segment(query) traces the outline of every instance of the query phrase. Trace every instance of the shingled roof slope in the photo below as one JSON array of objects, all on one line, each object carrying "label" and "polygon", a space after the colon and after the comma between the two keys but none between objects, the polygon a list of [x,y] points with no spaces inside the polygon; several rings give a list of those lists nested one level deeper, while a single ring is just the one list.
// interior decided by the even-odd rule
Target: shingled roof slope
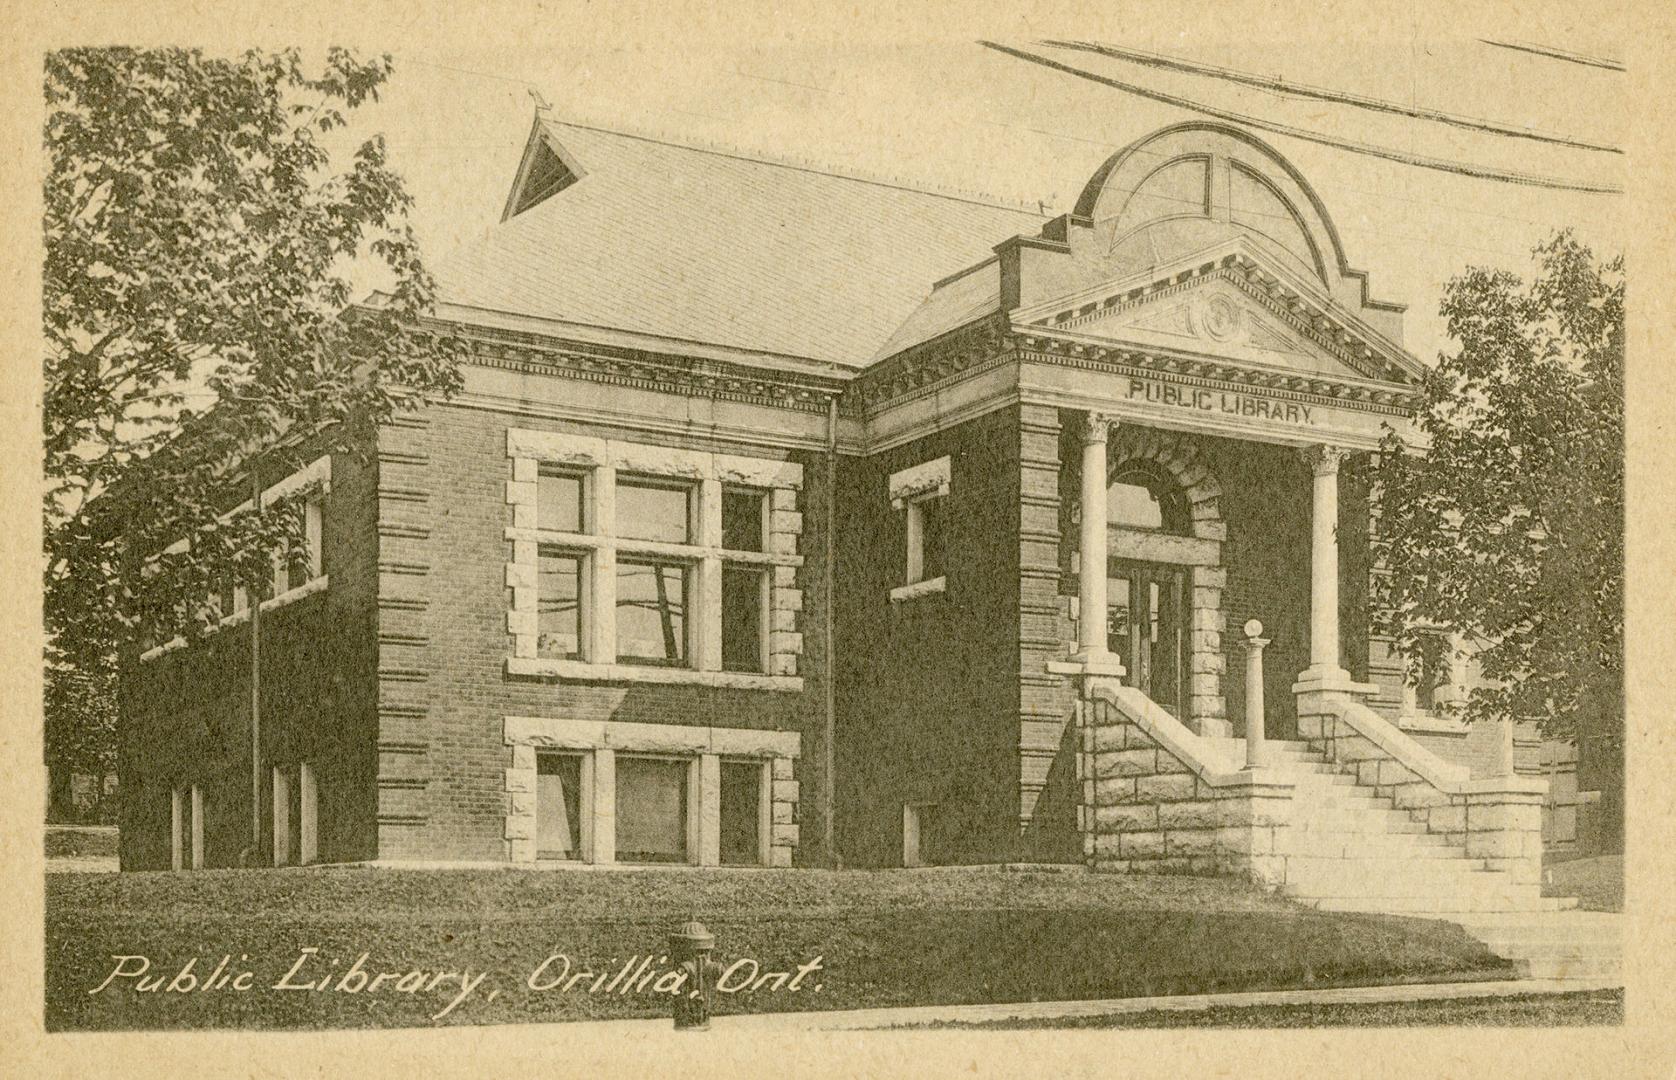
[{"label": "shingled roof slope", "polygon": [[934,281],[987,257],[995,245],[1016,234],[1035,234],[1046,216],[974,200],[571,124],[546,121],[548,133],[581,168],[582,178],[467,244],[435,270],[444,303],[862,367],[927,297]]}]

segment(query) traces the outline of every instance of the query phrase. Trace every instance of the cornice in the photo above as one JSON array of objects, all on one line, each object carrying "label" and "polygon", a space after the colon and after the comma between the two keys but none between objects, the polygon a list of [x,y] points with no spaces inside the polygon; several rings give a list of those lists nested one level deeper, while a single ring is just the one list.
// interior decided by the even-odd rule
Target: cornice
[{"label": "cornice", "polygon": [[598,383],[818,413],[826,412],[832,399],[842,394],[846,381],[794,374],[727,361],[596,345],[583,346],[524,332],[457,323],[452,328],[470,343],[470,362],[481,367],[583,380]]},{"label": "cornice", "polygon": [[886,406],[912,401],[943,386],[1014,360],[1017,352],[1004,315],[996,314],[925,342],[867,368],[846,392],[843,411],[864,415]]}]

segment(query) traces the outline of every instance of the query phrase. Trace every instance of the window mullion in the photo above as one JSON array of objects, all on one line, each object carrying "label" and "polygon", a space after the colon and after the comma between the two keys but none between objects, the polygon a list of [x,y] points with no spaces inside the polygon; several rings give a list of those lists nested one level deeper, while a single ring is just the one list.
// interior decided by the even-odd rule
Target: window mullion
[{"label": "window mullion", "polygon": [[602,542],[588,561],[588,585],[591,645],[586,658],[592,662],[603,664],[615,663],[617,658],[616,601],[616,561],[615,538],[617,534],[615,515],[616,471],[612,465],[601,465],[594,470],[589,479],[589,518],[586,527],[602,537]]},{"label": "window mullion", "polygon": [[[722,670],[722,560],[718,555],[707,555],[699,560],[694,611],[697,617],[694,621],[696,669],[706,671]],[[722,485],[717,479],[706,479],[700,482],[698,505],[698,540],[700,547],[712,552],[722,547]]]}]

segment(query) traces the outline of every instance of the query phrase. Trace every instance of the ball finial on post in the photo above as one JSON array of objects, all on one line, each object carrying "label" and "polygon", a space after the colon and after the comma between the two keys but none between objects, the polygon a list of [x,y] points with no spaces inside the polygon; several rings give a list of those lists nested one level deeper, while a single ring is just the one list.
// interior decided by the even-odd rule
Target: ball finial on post
[{"label": "ball finial on post", "polygon": [[1259,620],[1251,619],[1244,624],[1243,629],[1246,639],[1246,768],[1254,768],[1266,763],[1267,754],[1265,733],[1264,692],[1262,661],[1263,648],[1270,642],[1262,636],[1263,626]]}]

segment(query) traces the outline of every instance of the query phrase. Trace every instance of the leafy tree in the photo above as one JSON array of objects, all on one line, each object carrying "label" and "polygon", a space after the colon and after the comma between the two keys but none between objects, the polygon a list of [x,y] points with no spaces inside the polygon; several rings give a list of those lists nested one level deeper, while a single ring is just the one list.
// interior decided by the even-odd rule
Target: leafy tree
[{"label": "leafy tree", "polygon": [[1426,380],[1418,424],[1430,449],[1416,454],[1394,431],[1386,434],[1374,476],[1380,493],[1376,553],[1387,572],[1376,578],[1376,617],[1417,666],[1438,664],[1444,647],[1427,623],[1462,635],[1485,676],[1462,707],[1467,720],[1535,720],[1547,736],[1622,747],[1624,433],[1623,427],[1624,279],[1621,257],[1602,263],[1566,230],[1535,249],[1538,271],[1528,284],[1508,271],[1473,268],[1448,283],[1441,310],[1458,349],[1443,356]]},{"label": "leafy tree", "polygon": [[[205,599],[238,584],[258,596],[275,550],[301,551],[301,525],[293,506],[251,507],[223,517],[246,493],[254,469],[271,481],[301,465],[298,448],[349,447],[380,421],[456,390],[462,344],[421,327],[434,296],[406,217],[411,202],[378,137],[338,149],[347,112],[375,98],[393,68],[388,57],[367,61],[339,48],[309,69],[295,50],[220,58],[189,49],[75,48],[46,56],[44,323],[45,542],[49,754],[74,762],[82,740],[108,745],[114,673],[110,654],[144,619],[157,639],[199,633],[211,622]],[[384,280],[380,303],[352,307],[347,273],[370,264]]]}]

